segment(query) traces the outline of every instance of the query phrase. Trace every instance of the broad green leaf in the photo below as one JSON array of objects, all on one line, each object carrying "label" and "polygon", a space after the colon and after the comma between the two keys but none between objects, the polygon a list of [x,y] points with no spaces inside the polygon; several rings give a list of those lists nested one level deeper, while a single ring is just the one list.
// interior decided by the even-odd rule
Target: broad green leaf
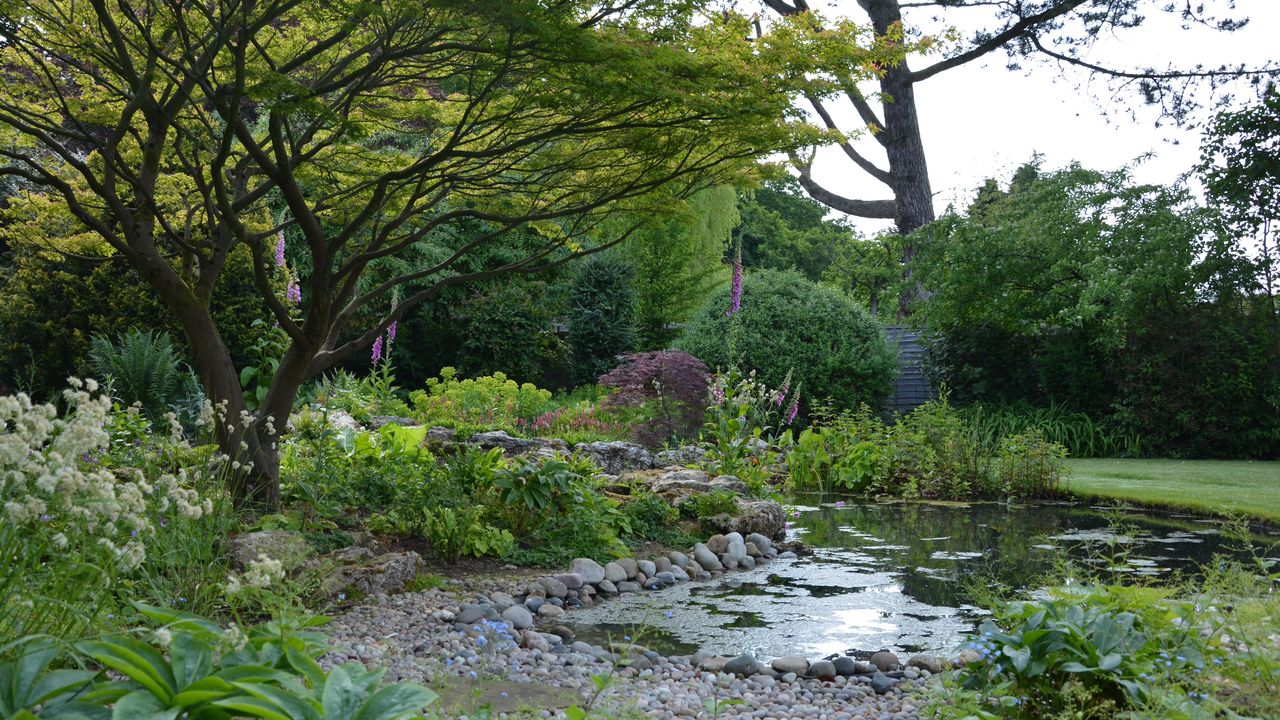
[{"label": "broad green leaf", "polygon": [[76,647],[105,666],[117,671],[151,691],[161,702],[168,703],[176,690],[171,668],[163,656],[149,645],[130,638],[113,638],[106,640],[81,642]]},{"label": "broad green leaf", "polygon": [[174,720],[182,709],[175,707],[170,708],[151,693],[145,690],[137,690],[122,697],[115,705],[112,715],[112,720]]},{"label": "broad green leaf", "polygon": [[233,711],[246,717],[259,718],[266,720],[296,720],[281,712],[278,708],[255,697],[244,695],[216,701],[212,705]]},{"label": "broad green leaf", "polygon": [[171,663],[176,687],[180,690],[192,683],[207,676],[212,671],[213,659],[213,652],[208,643],[186,632],[177,632],[174,637],[170,651]]},{"label": "broad green leaf", "polygon": [[364,695],[353,683],[346,669],[338,667],[329,672],[329,676],[323,688],[322,696],[323,720],[350,720],[358,711],[364,700]]},{"label": "broad green leaf", "polygon": [[407,715],[415,714],[436,701],[438,695],[427,688],[409,684],[397,684],[379,690],[362,705],[354,720],[396,720]]}]

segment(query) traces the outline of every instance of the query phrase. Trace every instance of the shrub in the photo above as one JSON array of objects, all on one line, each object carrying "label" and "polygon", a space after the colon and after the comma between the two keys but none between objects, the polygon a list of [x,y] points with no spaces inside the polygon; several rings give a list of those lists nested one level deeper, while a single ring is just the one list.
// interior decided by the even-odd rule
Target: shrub
[{"label": "shrub", "polygon": [[518,383],[499,371],[489,376],[459,380],[454,369],[446,366],[437,378],[428,379],[426,389],[409,393],[416,417],[425,423],[456,428],[462,431],[496,429],[517,430],[517,420],[531,422],[545,411],[551,398],[551,392],[540,389],[530,383]]},{"label": "shrub", "polygon": [[[148,633],[102,637],[78,642],[69,657],[59,660],[62,648],[45,638],[23,638],[15,658],[0,665],[0,676],[8,681],[0,692],[0,714],[7,718],[133,718],[189,719],[219,717],[284,718],[350,717],[371,720],[403,720],[416,716],[437,697],[427,688],[403,683],[379,688],[384,670],[368,670],[356,661],[325,669],[316,662],[329,649],[322,637],[305,629],[326,621],[322,618],[304,618],[292,622],[274,621],[250,628],[247,634],[236,626],[226,629],[203,617],[147,606],[139,606],[155,627]],[[103,669],[49,669],[55,666],[87,667],[91,662]]]},{"label": "shrub", "polygon": [[[115,472],[101,463],[110,456],[112,436],[107,432],[111,399],[97,394],[94,381],[74,381],[64,393],[65,410],[60,417],[54,406],[33,404],[25,395],[0,397],[0,494],[5,520],[0,529],[0,611],[0,635],[17,638],[37,631],[58,637],[93,628],[127,601],[126,592],[160,588],[167,591],[190,589],[187,579],[200,576],[217,557],[217,532],[204,532],[198,522],[217,513],[222,520],[214,530],[223,532],[230,522],[220,495],[204,498],[195,488],[206,484],[183,468],[171,473],[155,468],[149,476],[136,466]],[[177,569],[167,579],[159,575]]]},{"label": "shrub", "polygon": [[1058,403],[1044,407],[1035,407],[1027,403],[1009,403],[1000,405],[975,404],[959,410],[966,422],[974,426],[988,445],[997,445],[1002,437],[1034,431],[1048,440],[1065,447],[1072,457],[1082,458],[1117,457],[1136,457],[1141,455],[1142,440],[1136,433],[1123,431],[1110,419],[1099,422],[1080,412],[1073,412]]},{"label": "shrub", "polygon": [[555,363],[562,351],[561,342],[552,331],[551,320],[542,283],[518,283],[508,282],[467,299],[458,310],[458,320],[467,328],[458,347],[457,367],[466,375],[504,374],[526,383],[542,380],[546,368]]},{"label": "shrub", "polygon": [[609,406],[646,407],[646,421],[635,424],[637,440],[652,447],[671,440],[693,436],[701,424],[708,398],[710,375],[706,365],[695,357],[682,351],[668,350],[626,355],[618,366],[598,379],[599,386],[616,389],[605,401]]},{"label": "shrub", "polygon": [[[1081,717],[1117,717],[1131,710],[1151,710],[1157,695],[1170,688],[1198,687],[1212,666],[1211,659],[1222,662],[1221,650],[1206,642],[1195,629],[1199,615],[1195,604],[1173,598],[1168,590],[1091,584],[1052,588],[1044,599],[999,603],[992,618],[982,622],[978,635],[965,648],[976,658],[956,672],[954,697],[948,699],[945,717],[962,717],[976,709],[1008,718]],[[1205,717],[1218,716],[1207,707]],[[1194,699],[1199,693],[1178,693]],[[1153,716],[1170,717],[1162,711]]]},{"label": "shrub", "polygon": [[157,419],[172,407],[182,405],[181,393],[190,391],[181,362],[168,335],[162,332],[131,330],[119,335],[114,342],[101,334],[91,337],[89,356],[91,365],[97,376],[107,382],[109,390],[125,405],[139,404],[152,419]]},{"label": "shrub", "polygon": [[868,412],[846,413],[800,433],[787,455],[794,490],[845,491],[859,494],[954,500],[1001,497],[1052,497],[1061,494],[1065,449],[1033,433],[1002,437],[992,444],[944,400],[928,402],[890,426]]},{"label": "shrub", "polygon": [[[182,330],[165,307],[133,269],[116,260],[89,261],[65,256],[52,257],[33,249],[23,248],[14,252],[15,266],[8,278],[0,278],[0,293],[6,300],[0,304],[0,389],[13,386],[41,396],[56,393],[67,377],[88,374],[90,339],[94,333],[112,337],[133,329],[154,329],[176,338],[175,351],[180,355],[187,353]],[[238,368],[253,361],[248,350],[271,326],[253,326],[251,322],[265,313],[253,279],[251,254],[246,246],[232,253],[212,301],[219,332]]]},{"label": "shrub", "polygon": [[680,506],[679,512],[692,519],[703,519],[725,514],[733,516],[738,514],[737,494],[728,490],[717,489],[709,492],[692,495]]},{"label": "shrub", "polygon": [[876,407],[889,392],[897,361],[880,325],[840,291],[810,282],[796,272],[764,270],[749,274],[744,280],[740,311],[729,317],[725,314],[731,303],[731,287],[715,293],[690,321],[676,345],[717,369],[735,368],[756,370],[762,382],[778,388],[794,369],[812,397],[830,398],[837,409],[854,409],[865,403]]},{"label": "shrub", "polygon": [[619,356],[634,349],[637,338],[634,293],[631,286],[631,269],[624,261],[593,255],[580,266],[572,292],[568,338],[573,352],[574,374],[576,380],[581,383],[590,382],[617,365]]}]

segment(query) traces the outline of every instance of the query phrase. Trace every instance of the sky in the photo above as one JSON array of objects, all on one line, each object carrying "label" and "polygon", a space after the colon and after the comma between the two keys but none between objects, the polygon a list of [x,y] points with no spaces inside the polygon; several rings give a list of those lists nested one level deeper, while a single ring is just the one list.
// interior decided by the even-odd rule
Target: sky
[{"label": "sky", "polygon": [[[1007,181],[1015,169],[1037,153],[1044,155],[1044,167],[1052,170],[1076,161],[1091,169],[1110,170],[1132,163],[1147,152],[1153,154],[1133,169],[1138,182],[1173,183],[1193,166],[1200,155],[1199,131],[1176,128],[1168,122],[1157,128],[1158,114],[1132,93],[1115,95],[1107,83],[1074,69],[1062,71],[1054,63],[1028,62],[1018,71],[1007,70],[1003,51],[976,62],[946,71],[916,86],[917,102],[937,212],[942,213],[950,203],[963,210],[985,177]],[[1201,28],[1183,29],[1175,17],[1152,11],[1143,27],[1103,38],[1085,58],[1133,67],[1177,65],[1259,63],[1280,58],[1280,0],[1237,0],[1233,17],[1248,16],[1252,22],[1239,32],[1221,33]],[[859,199],[888,198],[888,189],[863,174],[835,147],[819,151],[813,177],[830,190]],[[854,0],[833,0],[815,5],[827,13],[865,19]],[[856,114],[846,103],[830,105],[844,128],[857,127]],[[891,226],[890,221],[850,219],[868,235]],[[873,139],[862,138],[856,146],[884,166],[883,155]],[[962,24],[954,14],[947,19],[964,35],[974,26]],[[909,59],[913,68],[925,67],[932,58]],[[1152,8],[1165,0],[1146,0]]]}]

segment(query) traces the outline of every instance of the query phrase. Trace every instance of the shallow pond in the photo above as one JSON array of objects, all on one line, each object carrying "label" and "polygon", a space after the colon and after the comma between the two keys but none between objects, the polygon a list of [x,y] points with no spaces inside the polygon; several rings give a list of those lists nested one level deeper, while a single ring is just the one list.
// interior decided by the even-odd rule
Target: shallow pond
[{"label": "shallow pond", "polygon": [[[774,560],[753,570],[727,573],[709,582],[684,583],[658,592],[629,594],[572,613],[579,637],[592,642],[638,636],[645,645],[669,653],[687,653],[700,649],[731,656],[748,651],[762,658],[790,655],[820,657],[850,651],[947,652],[953,650],[981,616],[973,584],[1030,587],[1064,557],[1155,580],[1190,571],[1219,554],[1249,557],[1239,543],[1222,535],[1218,521],[1175,514],[1160,514],[1064,504],[825,504],[799,507],[788,534],[812,547],[814,555],[792,560]],[[1262,534],[1255,541],[1272,548],[1280,539],[1277,534]]]}]

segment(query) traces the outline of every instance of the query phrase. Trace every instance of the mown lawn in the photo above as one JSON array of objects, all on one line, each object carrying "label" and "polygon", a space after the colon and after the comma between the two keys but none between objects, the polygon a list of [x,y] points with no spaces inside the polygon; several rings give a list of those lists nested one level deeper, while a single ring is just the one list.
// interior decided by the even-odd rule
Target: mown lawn
[{"label": "mown lawn", "polygon": [[1099,459],[1075,459],[1069,461],[1070,474],[1067,482],[1069,489],[1081,495],[1117,498],[1145,504],[1171,506],[1222,513],[1243,513],[1280,522],[1280,462]]}]

